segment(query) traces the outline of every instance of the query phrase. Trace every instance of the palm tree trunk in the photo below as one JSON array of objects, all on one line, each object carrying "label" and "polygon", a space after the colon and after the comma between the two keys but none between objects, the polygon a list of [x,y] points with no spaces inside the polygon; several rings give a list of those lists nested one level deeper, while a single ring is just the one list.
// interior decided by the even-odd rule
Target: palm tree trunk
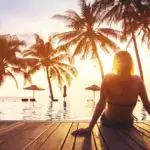
[{"label": "palm tree trunk", "polygon": [[52,87],[52,85],[50,80],[49,71],[48,67],[46,67],[46,73],[49,87],[49,89],[51,100],[52,102],[54,99]]},{"label": "palm tree trunk", "polygon": [[135,36],[132,25],[131,20],[129,17],[129,21],[131,29],[132,37],[134,45],[136,56],[138,64],[140,75],[144,83],[144,79],[142,67],[140,58],[137,46],[137,44]]},{"label": "palm tree trunk", "polygon": [[96,57],[100,68],[100,70],[102,81],[104,77],[104,71],[103,67],[102,62],[98,53],[97,47],[95,42],[96,41],[92,40],[92,47],[95,52]]},{"label": "palm tree trunk", "polygon": [[102,81],[104,77],[104,71],[102,63],[100,57],[98,56],[97,58],[100,69],[101,75]]}]

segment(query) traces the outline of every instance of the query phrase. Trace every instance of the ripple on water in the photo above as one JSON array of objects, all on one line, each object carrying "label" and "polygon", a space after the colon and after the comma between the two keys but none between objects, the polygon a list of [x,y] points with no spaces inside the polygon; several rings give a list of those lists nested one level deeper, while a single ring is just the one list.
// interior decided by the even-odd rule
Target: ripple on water
[{"label": "ripple on water", "polygon": [[[0,119],[3,120],[90,120],[94,110],[96,103],[97,102],[91,101],[85,101],[81,103],[72,103],[71,101],[67,101],[67,103],[66,107],[64,106],[63,101],[56,102],[50,103],[50,101],[43,101],[45,102],[38,100],[40,101],[32,102],[12,101],[0,101]],[[135,117],[139,120],[150,120],[150,118],[148,114],[144,110],[141,102],[138,102],[134,111],[134,113]]]}]

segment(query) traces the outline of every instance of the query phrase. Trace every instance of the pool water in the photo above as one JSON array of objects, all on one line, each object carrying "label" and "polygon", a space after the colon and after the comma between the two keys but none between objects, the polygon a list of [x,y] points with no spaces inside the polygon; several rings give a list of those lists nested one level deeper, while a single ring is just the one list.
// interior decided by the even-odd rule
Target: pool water
[{"label": "pool water", "polygon": [[[49,99],[37,99],[37,101],[35,102],[23,102],[20,100],[18,100],[0,101],[0,120],[90,120],[92,116],[93,112],[97,102],[96,102],[92,100],[86,100],[81,102],[77,101],[71,101],[67,100],[66,103],[66,107],[63,100],[59,100],[61,101],[51,103]],[[141,103],[142,102],[137,102],[136,108],[135,108],[134,112],[134,116],[139,120],[150,120],[150,116],[146,113]]]}]

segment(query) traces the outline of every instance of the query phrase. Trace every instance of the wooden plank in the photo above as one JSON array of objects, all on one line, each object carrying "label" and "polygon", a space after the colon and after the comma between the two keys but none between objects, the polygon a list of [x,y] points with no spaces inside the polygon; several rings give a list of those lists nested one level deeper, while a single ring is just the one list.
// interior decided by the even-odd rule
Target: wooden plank
[{"label": "wooden plank", "polygon": [[49,127],[44,130],[43,131],[43,132],[38,135],[33,139],[35,140],[33,140],[24,147],[23,150],[34,150],[39,149],[39,148],[48,138],[57,128],[60,124],[61,123],[52,123],[52,125],[48,126]]},{"label": "wooden plank", "polygon": [[[120,149],[123,150],[134,149],[139,150],[141,149],[146,150],[150,150],[150,126],[149,122],[140,122],[134,124],[136,128],[126,129],[109,128],[100,126],[100,132],[97,124],[93,129],[91,136],[79,137],[72,137],[71,132],[78,128],[77,122],[72,124],[67,122],[63,123],[56,122],[52,124],[48,122],[22,122],[8,121],[1,122],[0,120],[0,150],[34,150],[39,149],[43,150],[52,149],[65,149],[69,150],[74,148],[78,150],[83,149],[98,149],[103,150],[107,149],[112,150]],[[87,127],[89,123],[80,122],[78,127]]]},{"label": "wooden plank", "polygon": [[100,132],[99,131],[99,127],[98,129],[99,124],[96,124],[93,129],[93,133],[92,131],[93,134],[96,147],[97,150],[106,150],[109,148],[107,148],[104,140]]},{"label": "wooden plank", "polygon": [[144,123],[136,123],[135,125],[139,126],[140,127],[144,129],[142,130],[145,130],[150,133],[150,125],[143,122]]},{"label": "wooden plank", "polygon": [[100,131],[106,142],[106,144],[109,150],[118,150],[116,149],[121,150],[119,149],[124,150],[126,150],[131,149],[129,145],[128,145],[126,141],[121,138],[120,137],[119,135],[115,133],[114,128],[110,127],[106,127],[102,125],[100,125]]},{"label": "wooden plank", "polygon": [[148,120],[146,121],[143,122],[150,125],[150,120]]},{"label": "wooden plank", "polygon": [[147,132],[147,131],[140,127],[136,125],[135,124],[135,127],[138,131],[139,133],[140,131],[141,135],[145,136],[149,138],[150,138],[150,133]]},{"label": "wooden plank", "polygon": [[[75,150],[95,150],[96,149],[95,146],[94,140],[92,135],[87,135],[83,136],[77,136],[76,139],[75,146]],[[79,123],[79,128],[84,128],[88,126],[88,123]]]},{"label": "wooden plank", "polygon": [[9,145],[7,144],[9,140],[15,138],[13,137],[18,137],[18,136],[22,131],[22,130],[26,128],[25,124],[27,123],[23,123],[22,125],[15,127],[12,129],[4,131],[6,132],[1,132],[0,135],[0,146],[2,150],[7,148],[6,145]]},{"label": "wooden plank", "polygon": [[74,144],[75,140],[75,136],[71,135],[71,133],[77,129],[78,123],[76,122],[77,123],[73,123],[71,127],[70,131],[69,131],[65,141],[64,144],[63,144],[61,149],[65,150],[69,150],[73,149]]},{"label": "wooden plank", "polygon": [[21,132],[24,127],[25,129],[25,123],[23,122],[18,122],[16,125],[16,122],[14,126],[14,123],[12,127],[11,125],[7,127],[3,130],[0,132],[0,141],[3,140],[8,139],[8,137],[10,137],[14,135],[15,134],[17,134]]},{"label": "wooden plank", "polygon": [[150,142],[149,138],[145,137],[144,135],[139,132],[138,131],[137,129],[133,127],[133,128],[128,129],[124,130],[124,133],[128,135],[128,137],[129,135],[131,139],[132,137],[132,141],[133,140],[144,150],[149,150],[150,148]]},{"label": "wooden plank", "polygon": [[58,127],[48,138],[43,145],[40,145],[42,146],[38,149],[42,150],[46,150],[50,149],[55,150],[60,149],[62,145],[64,142],[66,136],[71,126],[71,123],[67,123],[67,122],[65,123],[61,123]]},{"label": "wooden plank", "polygon": [[139,131],[144,133],[146,136],[150,137],[150,126],[146,124],[142,123],[139,123],[135,124],[135,126]]},{"label": "wooden plank", "polygon": [[16,128],[18,128],[26,123],[22,122],[18,122],[20,121],[13,123],[4,127],[0,129],[0,135],[5,134],[7,132],[9,132],[15,129]]},{"label": "wooden plank", "polygon": [[142,148],[134,141],[136,140],[134,140],[128,135],[124,133],[125,128],[124,130],[123,128],[121,129],[122,128],[118,129],[116,129],[118,128],[114,129],[117,135],[118,134],[120,137],[121,138],[125,141],[126,141],[127,145],[130,145],[128,146],[132,149],[138,150],[142,150]]},{"label": "wooden plank", "polygon": [[11,132],[14,134],[7,134],[7,136],[3,136],[3,140],[4,140],[3,144],[0,145],[1,149],[2,150],[19,150],[24,149],[22,148],[32,140],[34,139],[36,135],[42,131],[45,127],[49,125],[49,123],[43,123],[33,122],[29,122],[24,125],[24,128],[20,128],[22,129],[20,131],[19,128],[15,129],[15,132]]},{"label": "wooden plank", "polygon": [[145,122],[147,121],[143,122],[145,124],[149,126],[150,126],[150,122]]},{"label": "wooden plank", "polygon": [[0,121],[0,130],[1,130],[17,122],[15,121]]}]

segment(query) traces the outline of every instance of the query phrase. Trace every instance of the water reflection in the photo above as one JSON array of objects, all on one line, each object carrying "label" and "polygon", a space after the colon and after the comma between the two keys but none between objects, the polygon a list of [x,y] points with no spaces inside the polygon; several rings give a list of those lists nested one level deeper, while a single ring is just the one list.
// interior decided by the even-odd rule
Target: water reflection
[{"label": "water reflection", "polygon": [[0,112],[0,120],[3,120],[4,119],[4,115],[3,112]]},{"label": "water reflection", "polygon": [[50,118],[46,120],[51,120],[52,118],[52,114],[53,102],[49,103],[49,107],[48,105],[46,116],[47,116],[49,117]]},{"label": "water reflection", "polygon": [[[68,101],[61,100],[57,102],[52,102],[52,104],[49,100],[41,101],[43,100],[38,100],[36,102],[32,102],[12,101],[6,101],[0,102],[0,120],[90,120],[91,118],[96,105],[96,102],[92,100],[88,101],[81,101],[80,103],[75,101],[74,102],[67,100]],[[138,119],[139,120],[149,120],[150,118],[146,112],[145,111],[141,102],[138,102],[135,109],[134,114]]]},{"label": "water reflection", "polygon": [[23,107],[22,112],[22,116],[23,120],[28,120],[30,117],[30,120],[37,119],[37,114],[35,113],[37,113],[36,109],[36,105],[34,105],[34,102],[26,102],[28,103],[23,103],[22,109]]},{"label": "water reflection", "polygon": [[47,119],[48,120],[61,119],[61,109],[60,102],[49,102],[48,104],[47,111],[46,115],[45,115]]},{"label": "water reflection", "polygon": [[141,111],[141,116],[142,116],[141,120],[146,120],[146,115],[147,117],[145,109],[143,107]]}]

